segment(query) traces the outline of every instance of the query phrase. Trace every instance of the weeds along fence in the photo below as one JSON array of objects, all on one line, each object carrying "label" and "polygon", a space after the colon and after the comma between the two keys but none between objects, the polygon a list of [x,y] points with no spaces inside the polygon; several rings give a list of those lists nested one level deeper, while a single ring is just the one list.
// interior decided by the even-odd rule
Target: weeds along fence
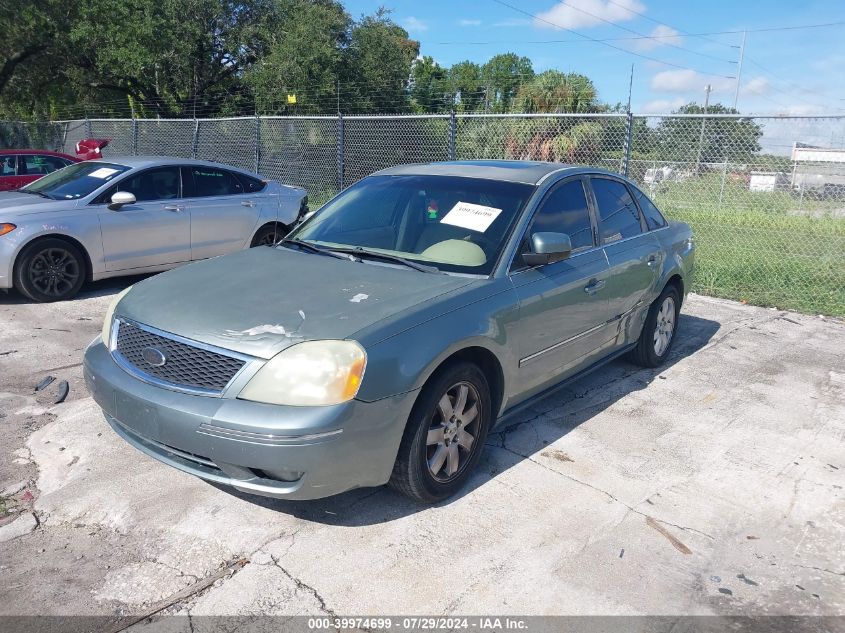
[{"label": "weeds along fence", "polygon": [[112,139],[103,155],[165,155],[212,160],[256,171],[265,177],[307,188],[314,209],[343,188],[380,169],[402,163],[490,158],[553,161],[596,166],[628,175],[648,192],[668,216],[691,223],[699,246],[695,290],[701,293],[812,313],[845,316],[845,117],[756,117],[733,115],[681,115],[643,116],[615,114],[355,116],[317,116],[155,120],[90,119],[44,123],[0,123],[0,147],[44,147],[72,153],[77,141],[93,136]]}]

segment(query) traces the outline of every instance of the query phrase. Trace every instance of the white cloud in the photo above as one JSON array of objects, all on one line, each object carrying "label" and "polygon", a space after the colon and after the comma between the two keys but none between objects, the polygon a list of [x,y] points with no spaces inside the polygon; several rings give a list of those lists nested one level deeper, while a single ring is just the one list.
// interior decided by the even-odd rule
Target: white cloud
[{"label": "white cloud", "polygon": [[645,104],[642,109],[642,112],[649,114],[664,114],[669,113],[678,109],[687,103],[687,100],[682,97],[679,97],[674,99],[659,99],[651,101]]},{"label": "white cloud", "polygon": [[422,32],[428,30],[428,24],[424,21],[417,18],[413,16],[409,16],[403,20],[403,24],[409,32]]},{"label": "white cloud", "polygon": [[482,21],[477,19],[462,19],[458,21],[459,26],[469,27],[480,26],[482,23]]},{"label": "white cloud", "polygon": [[639,51],[648,51],[664,45],[673,45],[677,46],[681,44],[683,40],[678,31],[666,25],[657,25],[649,35],[654,39],[644,39],[634,40],[633,49]]},{"label": "white cloud", "polygon": [[741,91],[743,94],[754,95],[764,95],[770,92],[770,83],[768,79],[758,75],[750,80],[741,87]]},{"label": "white cloud", "polygon": [[657,92],[672,93],[693,93],[695,102],[703,99],[705,85],[710,84],[713,92],[725,92],[731,90],[735,84],[733,80],[725,78],[706,76],[692,70],[680,70],[661,71],[653,76],[650,83],[651,89]]},{"label": "white cloud", "polygon": [[607,0],[566,0],[556,4],[546,11],[539,13],[534,21],[535,26],[541,28],[550,28],[561,27],[567,29],[596,26],[606,21],[615,23],[632,20],[637,16],[632,12],[644,12],[645,6],[638,0],[615,0],[611,2]]}]

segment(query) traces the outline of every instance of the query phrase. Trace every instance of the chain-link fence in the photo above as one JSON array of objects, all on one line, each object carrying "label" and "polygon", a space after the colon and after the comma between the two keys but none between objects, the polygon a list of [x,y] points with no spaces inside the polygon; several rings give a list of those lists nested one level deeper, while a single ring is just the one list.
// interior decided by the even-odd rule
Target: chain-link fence
[{"label": "chain-link fence", "polygon": [[699,249],[696,291],[760,304],[845,316],[845,117],[751,117],[735,115],[684,115],[640,116],[615,114],[361,116],[268,117],[188,120],[80,120],[38,124],[0,123],[0,147],[40,147],[73,153],[76,142],[87,137],[112,139],[104,156],[151,154],[203,158],[254,170],[268,177],[307,188],[314,209],[344,187],[379,169],[402,163],[493,158],[552,161],[596,166],[626,174],[644,188],[670,217],[690,222],[695,231]]}]

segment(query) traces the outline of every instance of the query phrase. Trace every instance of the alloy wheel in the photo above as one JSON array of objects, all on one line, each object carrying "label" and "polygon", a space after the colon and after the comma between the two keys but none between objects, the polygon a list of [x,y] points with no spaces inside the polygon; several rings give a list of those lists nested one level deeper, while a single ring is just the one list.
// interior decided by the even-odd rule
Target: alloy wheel
[{"label": "alloy wheel", "polygon": [[480,398],[477,390],[470,382],[459,382],[448,389],[438,402],[431,420],[427,436],[426,456],[429,472],[434,479],[442,484],[451,481],[462,472],[476,448],[476,438],[482,413]]},{"label": "alloy wheel", "polygon": [[663,356],[670,344],[674,332],[676,315],[675,303],[673,297],[669,296],[664,299],[656,316],[656,322],[653,339],[654,343],[654,350],[657,356]]},{"label": "alloy wheel", "polygon": [[29,280],[34,288],[45,295],[56,298],[61,297],[75,287],[82,273],[80,264],[72,253],[65,249],[53,247],[44,250],[38,253],[32,258],[28,272]]}]

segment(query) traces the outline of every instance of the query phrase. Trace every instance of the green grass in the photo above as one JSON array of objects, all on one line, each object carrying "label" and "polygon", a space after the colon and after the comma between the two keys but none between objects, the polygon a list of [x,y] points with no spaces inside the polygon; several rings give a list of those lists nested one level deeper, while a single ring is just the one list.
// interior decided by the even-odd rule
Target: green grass
[{"label": "green grass", "polygon": [[787,192],[749,192],[745,183],[727,183],[719,205],[720,178],[714,174],[699,179],[670,184],[653,196],[669,217],[687,222],[693,227],[697,246],[694,290],[699,293],[814,314],[845,316],[845,215],[836,218],[837,209],[845,209],[845,201],[799,200]]}]

